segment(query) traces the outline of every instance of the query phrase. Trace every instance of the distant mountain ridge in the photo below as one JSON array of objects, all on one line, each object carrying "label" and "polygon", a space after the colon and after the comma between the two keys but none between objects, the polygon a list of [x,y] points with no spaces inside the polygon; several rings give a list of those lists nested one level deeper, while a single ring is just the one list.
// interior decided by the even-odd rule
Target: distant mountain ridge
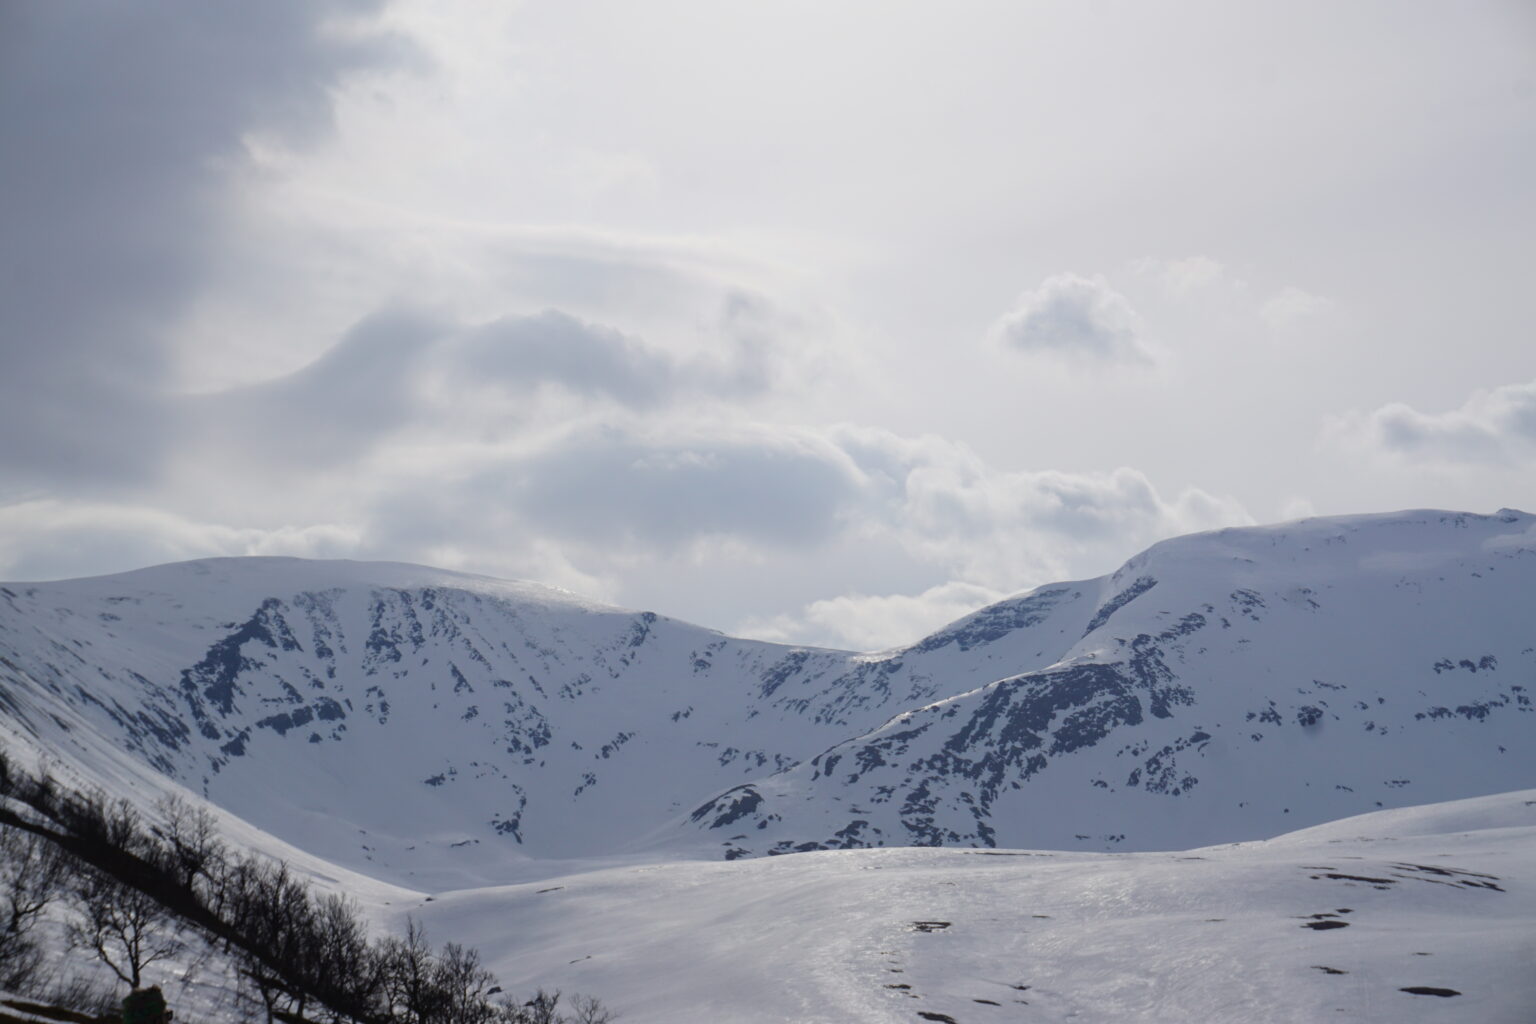
[{"label": "distant mountain ridge", "polygon": [[1278,527],[1230,530],[1166,541],[1133,559],[1113,575],[1086,628],[1054,662],[906,712],[866,735],[845,741],[787,772],[739,788],[694,811],[688,824],[721,837],[729,856],[870,845],[953,845],[1120,849],[1172,848],[1280,833],[1289,822],[1327,820],[1382,807],[1496,790],[1536,779],[1531,692],[1536,686],[1536,535],[1529,515],[1506,510],[1492,517],[1431,513],[1315,520]]},{"label": "distant mountain ridge", "polygon": [[731,857],[863,845],[988,845],[1147,850],[1263,836],[1364,811],[1536,786],[1530,695],[1536,676],[1536,518],[1505,509],[1492,516],[1427,511],[1324,519],[1195,535],[1157,544],[1106,578],[1053,585],[989,606],[906,648],[870,655],[740,640],[650,613],[611,608],[550,588],[398,564],[216,558],[85,580],[0,585],[0,718],[63,755],[113,745],[286,841],[379,877],[430,884],[494,877],[510,858],[593,856],[644,848]]}]

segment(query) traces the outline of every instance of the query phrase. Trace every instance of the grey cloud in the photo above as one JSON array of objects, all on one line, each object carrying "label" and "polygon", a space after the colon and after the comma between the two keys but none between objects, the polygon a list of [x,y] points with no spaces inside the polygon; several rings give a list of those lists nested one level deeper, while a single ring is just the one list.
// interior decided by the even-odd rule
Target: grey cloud
[{"label": "grey cloud", "polygon": [[654,406],[671,397],[680,385],[679,368],[667,354],[650,349],[613,329],[585,323],[560,311],[548,310],[534,316],[506,317],[467,332],[455,345],[457,370],[479,381],[524,389],[547,381],[559,384],[575,392],[604,394],[625,405],[640,408]]},{"label": "grey cloud", "polygon": [[313,363],[291,374],[257,385],[194,398],[184,405],[198,433],[226,451],[240,451],[245,459],[298,463],[327,463],[356,456],[394,430],[418,418],[421,401],[415,384],[436,344],[454,328],[441,320],[412,310],[383,310],[364,319]]},{"label": "grey cloud", "polygon": [[1071,274],[1059,274],[1046,279],[1038,288],[1023,295],[1016,309],[1002,317],[993,327],[993,336],[1004,346],[1021,352],[1047,352],[1069,357],[1148,364],[1153,360],[1143,338],[1140,318],[1124,298],[1101,279],[1089,279]]},{"label": "grey cloud", "polygon": [[441,493],[392,502],[386,516],[394,536],[435,544],[462,542],[467,536],[499,533],[558,539],[578,562],[675,552],[707,538],[731,538],[751,547],[793,548],[806,553],[831,540],[878,545],[893,543],[913,558],[946,566],[967,582],[1008,591],[1067,571],[1094,552],[1130,553],[1122,549],[1195,529],[1249,521],[1240,505],[1191,489],[1166,499],[1135,469],[1089,474],[996,471],[963,447],[937,438],[906,438],[880,431],[847,427],[817,434],[766,428],[716,437],[659,435],[612,427],[565,437],[528,455],[468,473]]},{"label": "grey cloud", "polygon": [[1348,429],[1374,447],[1404,458],[1453,462],[1513,462],[1536,457],[1536,381],[1524,384],[1506,386],[1473,395],[1461,408],[1438,414],[1423,413],[1401,402],[1385,405]]},{"label": "grey cloud", "polygon": [[604,395],[634,409],[659,406],[686,394],[701,395],[748,396],[765,392],[771,386],[775,325],[765,303],[737,294],[728,297],[716,331],[717,352],[682,360],[610,327],[586,322],[559,310],[548,309],[535,315],[508,316],[469,331],[456,341],[449,359],[476,379],[519,389],[552,382],[579,394]]},{"label": "grey cloud", "polygon": [[762,547],[810,549],[837,533],[847,512],[861,499],[859,474],[836,447],[813,438],[762,433],[717,437],[650,437],[618,426],[571,435],[528,454],[422,481],[409,481],[374,499],[366,531],[370,545],[399,551],[456,550],[497,552],[493,559],[533,557],[582,565],[582,572],[603,574],[636,555],[649,562],[664,561],[704,539],[730,539],[754,550]]},{"label": "grey cloud", "polygon": [[714,367],[704,369],[702,376],[722,392],[747,395],[765,392],[773,385],[776,372],[774,353],[780,334],[790,326],[778,311],[764,297],[738,290],[727,295],[721,313],[718,326],[724,350]]},{"label": "grey cloud", "polygon": [[[247,458],[290,464],[323,464],[354,458],[401,428],[430,424],[445,411],[433,402],[453,403],[485,387],[522,396],[551,383],[588,400],[607,399],[632,410],[650,412],[685,399],[711,395],[738,396],[766,386],[766,372],[758,369],[759,351],[742,354],[729,336],[721,358],[679,360],[618,331],[553,310],[525,316],[509,316],[467,329],[436,316],[404,308],[381,310],[362,320],[319,358],[298,371],[260,384],[195,398],[176,406],[189,430],[223,448],[241,450]],[[427,380],[441,384],[436,395]]]},{"label": "grey cloud", "polygon": [[859,485],[851,464],[832,446],[789,436],[650,441],[618,431],[606,431],[597,435],[571,439],[522,464],[503,483],[503,496],[536,525],[557,534],[589,541],[635,538],[672,547],[706,536],[731,536],[778,544],[811,544],[830,537],[838,527],[839,514],[859,497]]},{"label": "grey cloud", "polygon": [[1164,505],[1149,480],[1141,473],[1124,470],[1102,476],[1049,472],[1039,473],[1034,480],[1034,519],[1040,526],[1062,534],[1083,539],[1106,539],[1131,530],[1145,522],[1158,520],[1164,513]]},{"label": "grey cloud", "polygon": [[[961,445],[936,437],[909,438],[869,428],[843,427],[817,432],[771,427],[671,434],[656,424],[575,432],[542,444],[527,438],[497,453],[451,446],[367,480],[316,473],[293,478],[293,500],[324,511],[328,524],[290,529],[289,501],[266,507],[214,502],[194,521],[154,509],[45,502],[0,507],[0,562],[30,575],[54,575],[86,566],[68,553],[77,544],[101,565],[226,553],[284,552],[394,558],[526,576],[654,607],[655,595],[674,588],[685,597],[702,576],[723,584],[736,572],[757,572],[791,595],[810,578],[823,594],[918,594],[916,599],[833,601],[783,624],[804,639],[812,619],[875,644],[872,616],[884,610],[909,618],[946,615],[970,593],[1011,591],[1042,582],[1107,571],[1138,547],[1181,532],[1248,521],[1241,507],[1192,489],[1165,498],[1134,469],[1098,474],[998,471]],[[397,314],[361,324],[341,350],[294,379],[275,383],[268,402],[317,399],[347,380],[391,395],[398,378],[368,381],[369,352],[391,352],[398,363],[423,365],[442,341],[427,322]],[[761,594],[742,594],[695,607],[664,606],[724,626],[721,608],[735,602],[734,616],[767,613]],[[325,430],[297,412],[260,421],[299,440]]]},{"label": "grey cloud", "polygon": [[175,426],[161,398],[169,371],[162,333],[203,277],[217,247],[228,172],[239,163],[243,135],[255,129],[303,142],[324,133],[330,121],[329,86],[350,69],[402,59],[402,51],[390,42],[321,30],[326,18],[370,11],[376,2],[149,0],[134,4],[63,2],[9,3],[0,8],[0,159],[6,168],[0,210],[8,241],[0,252],[0,338],[6,371],[0,381],[0,468],[36,486],[85,477],[135,478],[152,468]]}]

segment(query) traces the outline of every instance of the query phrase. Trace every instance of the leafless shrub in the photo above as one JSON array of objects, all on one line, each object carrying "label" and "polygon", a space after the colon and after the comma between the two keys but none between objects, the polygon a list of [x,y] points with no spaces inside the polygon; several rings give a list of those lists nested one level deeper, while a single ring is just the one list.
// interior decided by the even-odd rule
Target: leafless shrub
[{"label": "leafless shrub", "polygon": [[179,923],[160,902],[147,894],[98,871],[86,869],[78,876],[72,896],[74,913],[67,929],[72,947],[88,950],[109,967],[122,982],[134,990],[142,986],[144,969],[154,963],[172,958],[183,952],[187,946],[179,934]]},{"label": "leafless shrub", "polygon": [[43,953],[32,932],[44,912],[62,893],[66,874],[66,863],[56,846],[34,835],[0,825],[0,988],[23,990],[38,976]]}]

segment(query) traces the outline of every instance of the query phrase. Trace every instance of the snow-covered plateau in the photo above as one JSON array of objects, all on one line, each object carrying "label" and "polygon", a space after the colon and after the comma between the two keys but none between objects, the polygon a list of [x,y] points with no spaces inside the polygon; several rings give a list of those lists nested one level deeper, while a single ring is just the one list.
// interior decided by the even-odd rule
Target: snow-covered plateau
[{"label": "snow-covered plateau", "polygon": [[864,654],[742,640],[653,614],[602,606],[550,588],[409,565],[266,558],[200,560],[93,579],[0,585],[0,737],[73,777],[147,806],[169,789],[208,801],[236,840],[288,858],[323,885],[353,892],[383,927],[414,913],[437,935],[477,945],[510,988],[554,985],[598,994],[631,1021],[1396,1020],[1529,1021],[1536,999],[1526,971],[1536,952],[1536,746],[1536,516],[1504,509],[1493,515],[1425,511],[1319,519],[1180,537],[1151,547],[1107,577],[1048,585],[983,609],[906,648]]}]

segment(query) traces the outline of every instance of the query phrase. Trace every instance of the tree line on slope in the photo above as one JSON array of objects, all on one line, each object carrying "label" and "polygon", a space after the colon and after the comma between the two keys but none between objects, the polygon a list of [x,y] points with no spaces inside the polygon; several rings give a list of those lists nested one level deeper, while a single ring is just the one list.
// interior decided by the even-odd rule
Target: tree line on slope
[{"label": "tree line on slope", "polygon": [[452,942],[434,951],[420,926],[411,920],[403,937],[370,938],[356,905],[343,896],[318,894],[284,863],[233,849],[219,837],[212,814],[173,797],[157,805],[158,820],[147,820],[126,800],[111,801],[102,791],[75,791],[45,772],[30,773],[0,748],[0,987],[25,995],[37,994],[45,952],[37,927],[53,907],[62,913],[69,945],[102,961],[123,985],[137,990],[154,964],[194,957],[214,962],[228,972],[243,1002],[268,1022],[322,1020],[332,1024],[605,1024],[613,1015],[595,999],[577,996],[562,1006],[560,994],[541,991],[524,1003],[499,995],[501,990],[474,950]]}]

